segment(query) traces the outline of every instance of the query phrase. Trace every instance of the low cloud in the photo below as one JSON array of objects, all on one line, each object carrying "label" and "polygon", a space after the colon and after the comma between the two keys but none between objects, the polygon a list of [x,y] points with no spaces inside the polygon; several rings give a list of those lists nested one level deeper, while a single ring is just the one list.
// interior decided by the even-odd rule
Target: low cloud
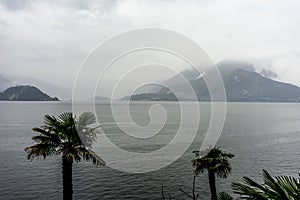
[{"label": "low cloud", "polygon": [[133,29],[147,27],[156,27],[174,30],[184,34],[196,41],[204,48],[215,63],[224,59],[232,59],[253,61],[257,67],[263,67],[276,73],[278,80],[300,85],[300,81],[297,76],[300,72],[299,64],[300,42],[300,2],[295,0],[280,1],[258,0],[190,1],[170,1],[166,0],[142,1],[135,0],[106,1],[62,0],[47,1],[27,0],[23,1],[11,0],[0,0],[0,74],[12,76],[23,76],[40,79],[63,88],[66,93],[65,99],[70,97],[75,76],[82,61],[96,45],[113,35]]}]

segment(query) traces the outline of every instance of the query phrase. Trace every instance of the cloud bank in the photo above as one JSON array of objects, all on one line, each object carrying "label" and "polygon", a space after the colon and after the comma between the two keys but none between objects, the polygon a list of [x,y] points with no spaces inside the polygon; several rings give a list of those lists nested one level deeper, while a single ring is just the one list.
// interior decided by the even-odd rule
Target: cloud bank
[{"label": "cloud bank", "polygon": [[263,68],[276,72],[278,80],[292,83],[300,86],[300,80],[297,76],[300,72],[300,2],[296,0],[281,1],[277,0],[222,0],[203,1],[177,0],[173,1],[163,0],[145,1],[130,0],[112,1],[56,0],[50,1],[26,0],[22,1],[12,0],[0,0],[0,74],[12,77],[26,77],[45,81],[61,88],[65,92],[60,98],[70,98],[73,84],[77,71],[81,63],[91,50],[106,39],[118,33],[138,28],[151,27],[165,28],[179,32],[186,35],[200,44],[215,63],[225,59],[234,59],[252,62],[259,71]]}]

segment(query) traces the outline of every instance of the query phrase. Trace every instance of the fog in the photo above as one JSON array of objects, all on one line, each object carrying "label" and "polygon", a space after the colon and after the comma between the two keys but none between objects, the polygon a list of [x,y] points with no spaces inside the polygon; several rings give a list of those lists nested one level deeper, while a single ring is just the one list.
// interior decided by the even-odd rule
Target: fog
[{"label": "fog", "polygon": [[[122,32],[147,27],[163,28],[176,31],[187,36],[199,44],[206,52],[214,63],[227,59],[251,62],[257,71],[267,69],[277,74],[275,79],[300,86],[299,72],[300,54],[300,27],[300,2],[295,0],[280,1],[262,0],[252,0],[192,1],[188,0],[182,1],[155,0],[151,1],[126,0],[114,1],[93,1],[75,0],[33,1],[0,0],[0,74],[14,82],[26,84],[34,84],[49,93],[63,99],[70,99],[75,78],[80,66],[84,60],[95,47],[107,39]],[[158,80],[165,79],[174,75],[161,69],[154,78]],[[125,95],[133,83],[123,83],[118,96]],[[146,72],[140,72],[131,80],[144,79],[150,75]],[[112,80],[121,72],[120,68],[114,67],[114,71],[110,72]],[[175,69],[182,70],[186,66],[180,66]]]}]

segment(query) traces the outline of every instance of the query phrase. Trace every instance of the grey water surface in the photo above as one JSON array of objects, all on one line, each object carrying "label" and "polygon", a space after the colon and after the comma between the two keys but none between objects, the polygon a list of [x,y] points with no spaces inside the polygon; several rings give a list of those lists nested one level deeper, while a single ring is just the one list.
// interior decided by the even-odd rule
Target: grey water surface
[{"label": "grey water surface", "polygon": [[[231,176],[225,180],[217,179],[217,190],[231,192],[230,185],[231,181],[241,181],[242,176],[249,176],[258,181],[262,180],[261,175],[262,169],[266,169],[273,175],[279,175],[283,174],[296,176],[300,170],[300,104],[276,103],[228,103],[225,123],[222,134],[217,144],[221,148],[236,155],[231,162],[233,168]],[[26,159],[25,147],[33,144],[31,137],[35,135],[31,128],[42,125],[44,114],[51,114],[55,115],[72,110],[71,102],[0,102],[0,199],[62,199],[61,160],[60,156],[30,161]],[[156,171],[143,174],[133,174],[122,172],[106,167],[96,167],[89,162],[75,163],[73,169],[74,199],[161,199],[161,185],[164,184],[166,194],[170,193],[174,199],[182,199],[186,197],[177,189],[182,188],[187,191],[191,191],[193,172],[192,174],[191,160],[193,156],[192,151],[199,148],[209,121],[210,111],[208,103],[201,103],[201,121],[197,136],[191,146],[180,158],[170,165]],[[163,102],[162,104],[169,115],[166,123],[160,133],[147,140],[134,138],[127,135],[116,125],[111,114],[108,104],[96,104],[97,116],[101,122],[105,133],[109,139],[123,149],[128,151],[149,152],[161,148],[172,140],[180,124],[180,110],[177,102]],[[153,103],[137,102],[130,105],[130,112],[135,123],[141,126],[145,126],[151,122],[148,110]],[[208,199],[209,193],[207,174],[201,174],[197,179],[197,191],[200,195],[200,199]],[[122,121],[121,125],[130,130],[131,122]],[[150,165],[153,161],[149,160],[145,165]],[[123,104],[119,103],[118,108],[122,109]]]}]

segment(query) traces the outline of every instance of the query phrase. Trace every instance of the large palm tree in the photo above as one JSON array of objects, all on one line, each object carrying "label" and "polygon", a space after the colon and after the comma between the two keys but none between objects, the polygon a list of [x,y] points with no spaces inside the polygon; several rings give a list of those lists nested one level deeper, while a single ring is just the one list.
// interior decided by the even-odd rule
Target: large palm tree
[{"label": "large palm tree", "polygon": [[199,173],[203,173],[206,169],[208,173],[209,183],[211,194],[211,199],[213,200],[217,199],[217,195],[215,183],[216,179],[216,175],[221,178],[227,178],[227,177],[231,172],[231,166],[228,160],[234,157],[234,155],[229,153],[225,152],[218,148],[210,148],[205,151],[201,152],[200,151],[196,151],[192,152],[195,154],[195,159],[192,160],[192,164],[194,168],[194,172],[197,176]]},{"label": "large palm tree", "polygon": [[34,131],[40,134],[31,138],[37,143],[24,149],[27,153],[27,158],[32,160],[37,157],[43,157],[44,159],[49,156],[56,155],[62,155],[62,166],[63,188],[63,200],[71,200],[73,196],[72,171],[73,161],[78,162],[82,160],[91,161],[97,165],[103,165],[106,163],[90,149],[96,138],[98,127],[93,126],[96,121],[94,114],[86,112],[81,115],[77,118],[70,112],[66,112],[57,117],[49,115],[45,115],[44,120],[44,124],[39,128],[33,128]]},{"label": "large palm tree", "polygon": [[261,200],[300,200],[300,179],[295,178],[290,176],[277,176],[274,178],[265,170],[263,170],[263,175],[264,183],[260,184],[247,177],[243,177],[244,183],[232,183],[232,187],[235,193],[239,195],[242,199]]}]

